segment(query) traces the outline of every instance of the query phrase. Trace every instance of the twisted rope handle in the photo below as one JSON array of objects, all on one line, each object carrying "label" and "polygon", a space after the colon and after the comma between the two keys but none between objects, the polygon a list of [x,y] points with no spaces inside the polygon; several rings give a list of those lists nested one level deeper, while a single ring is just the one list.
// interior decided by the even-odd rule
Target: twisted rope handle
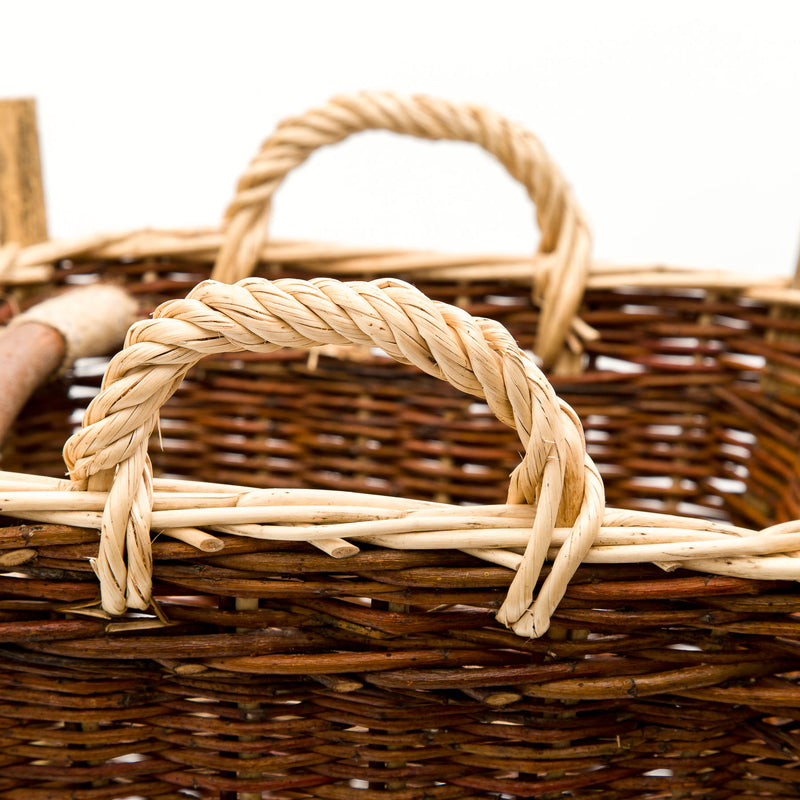
[{"label": "twisted rope handle", "polygon": [[[497,618],[523,635],[543,634],[568,582],[599,530],[604,504],[601,480],[586,452],[581,425],[573,411],[557,397],[542,373],[498,322],[474,318],[456,307],[433,301],[408,284],[392,279],[346,283],[331,279],[270,281],[251,277],[233,285],[207,281],[197,286],[184,300],[166,302],[156,310],[153,319],[138,322],[130,328],[125,347],[109,364],[100,393],[87,408],[83,429],[68,440],[63,453],[76,489],[108,490],[95,569],[101,583],[103,608],[116,615],[127,607],[146,608],[150,601],[152,564],[149,523],[152,510],[152,473],[146,447],[162,404],[175,392],[189,368],[206,355],[241,351],[272,352],[283,347],[308,348],[324,344],[376,346],[400,362],[414,365],[467,393],[485,399],[495,415],[518,432],[526,454],[511,476],[508,502],[536,504],[537,510],[528,548]],[[532,608],[534,590],[556,525],[573,528]]]},{"label": "twisted rope handle", "polygon": [[547,368],[555,362],[581,301],[589,274],[591,240],[589,228],[564,178],[533,133],[485,108],[456,104],[423,96],[402,97],[383,92],[366,92],[332,99],[328,104],[281,123],[259,151],[240,180],[237,193],[226,212],[226,236],[211,278],[231,283],[250,275],[265,241],[273,194],[288,173],[321,147],[341,141],[352,134],[367,130],[385,130],[433,140],[453,140],[477,143],[498,159],[511,175],[525,187],[535,206],[541,235],[538,250],[546,267],[537,282],[536,293],[542,308],[535,349]]}]

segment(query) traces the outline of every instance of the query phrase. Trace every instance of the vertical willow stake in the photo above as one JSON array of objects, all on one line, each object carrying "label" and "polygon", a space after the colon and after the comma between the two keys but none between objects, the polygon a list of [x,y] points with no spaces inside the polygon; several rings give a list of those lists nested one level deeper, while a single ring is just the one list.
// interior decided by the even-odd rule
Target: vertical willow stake
[{"label": "vertical willow stake", "polygon": [[[239,703],[238,707],[246,721],[260,720],[262,711],[260,702]],[[237,611],[257,611],[259,607],[259,598],[241,597],[235,597],[235,607]],[[238,771],[237,778],[241,780],[256,779],[263,778],[261,770],[248,770],[244,768]],[[237,793],[238,800],[260,800],[263,796],[262,791],[242,791]],[[239,750],[238,757],[243,760],[258,758],[259,753]],[[241,742],[251,742],[257,740],[258,736],[246,735],[240,735],[236,738]],[[237,628],[237,633],[248,633],[250,628]]]},{"label": "vertical willow stake", "polygon": [[[795,381],[785,379],[786,369],[780,362],[772,364],[768,358],[764,370],[761,384],[765,393],[773,395],[788,394],[796,395],[800,392]],[[780,342],[787,342],[791,348],[796,348],[799,338],[796,330],[771,327],[765,333],[766,341],[771,343]],[[774,320],[787,320],[793,323],[800,319],[800,311],[794,304],[781,305],[771,304],[769,311],[769,317]],[[787,285],[790,290],[800,290],[800,248],[799,246],[795,270]],[[748,502],[758,502],[748,495]]]},{"label": "vertical willow stake", "polygon": [[47,239],[47,229],[37,128],[35,100],[29,98],[0,100],[0,244],[14,243],[24,247]]}]

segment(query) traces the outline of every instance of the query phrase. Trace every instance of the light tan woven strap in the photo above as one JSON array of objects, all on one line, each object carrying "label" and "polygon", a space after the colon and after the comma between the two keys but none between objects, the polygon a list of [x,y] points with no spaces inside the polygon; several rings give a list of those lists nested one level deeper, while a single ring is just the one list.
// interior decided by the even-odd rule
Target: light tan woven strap
[{"label": "light tan woven strap", "polygon": [[535,350],[547,368],[555,362],[581,301],[589,274],[591,241],[589,228],[564,178],[533,133],[487,109],[420,96],[403,97],[383,92],[365,92],[333,99],[328,104],[281,123],[259,151],[240,180],[236,196],[228,208],[226,237],[211,277],[231,283],[250,275],[265,242],[273,194],[290,170],[304,162],[316,149],[342,140],[355,133],[367,130],[385,130],[427,139],[474,142],[498,158],[510,174],[525,187],[535,206],[541,235],[539,251],[548,267],[537,282],[536,293],[542,309]]},{"label": "light tan woven strap", "polygon": [[[497,618],[524,635],[542,634],[571,577],[599,530],[604,504],[601,480],[585,451],[582,427],[573,411],[557,397],[544,376],[501,325],[428,298],[410,285],[393,279],[345,283],[333,279],[269,281],[250,277],[233,286],[208,280],[195,288],[184,300],[167,302],[158,308],[153,319],[139,322],[130,328],[125,347],[109,364],[101,391],[86,411],[83,429],[68,440],[63,453],[76,489],[108,490],[95,569],[101,581],[103,607],[116,615],[128,608],[146,608],[150,600],[151,563],[149,522],[152,508],[152,481],[147,446],[162,404],[175,392],[189,368],[206,355],[242,351],[271,352],[283,347],[308,348],[326,344],[378,347],[402,363],[412,364],[470,394],[485,399],[495,415],[518,432],[526,454],[510,478],[509,502],[536,504],[537,510],[527,551]],[[532,608],[534,591],[556,525],[573,528]]]}]

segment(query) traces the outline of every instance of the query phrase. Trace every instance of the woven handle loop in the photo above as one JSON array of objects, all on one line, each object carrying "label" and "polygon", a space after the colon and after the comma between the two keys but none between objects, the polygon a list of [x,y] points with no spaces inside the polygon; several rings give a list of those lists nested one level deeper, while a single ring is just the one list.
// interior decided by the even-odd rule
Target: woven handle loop
[{"label": "woven handle loop", "polygon": [[589,272],[591,239],[589,229],[567,183],[536,137],[524,128],[489,110],[476,106],[455,104],[423,96],[403,97],[381,92],[366,92],[333,99],[326,105],[282,122],[256,155],[239,182],[237,193],[226,212],[226,235],[211,278],[231,283],[250,275],[266,240],[272,197],[286,175],[322,146],[339,142],[358,131],[385,130],[427,139],[474,142],[498,158],[510,174],[525,187],[535,206],[541,235],[538,251],[542,268],[536,283],[536,294],[542,308],[535,349],[546,367],[554,365],[582,299]]},{"label": "woven handle loop", "polygon": [[[539,369],[498,322],[475,318],[457,308],[431,300],[410,285],[391,279],[346,284],[332,279],[270,281],[251,277],[233,285],[207,281],[197,286],[184,300],[167,302],[157,309],[153,318],[132,325],[124,348],[109,364],[101,391],[87,409],[82,430],[68,440],[63,453],[76,489],[108,490],[98,556],[94,565],[101,583],[103,608],[116,615],[128,608],[146,608],[150,602],[152,566],[149,523],[152,510],[152,473],[146,448],[161,406],[176,390],[189,369],[205,355],[239,351],[272,352],[284,347],[354,344],[379,347],[400,362],[412,364],[470,394],[484,399],[498,418],[517,430],[526,453],[511,477],[508,502],[538,504],[530,543],[498,618],[528,636],[544,631],[569,579],[598,532],[603,510],[602,484],[585,450],[582,427],[573,411],[557,397]],[[556,525],[573,525],[574,537],[565,544],[532,609],[534,588]]]}]

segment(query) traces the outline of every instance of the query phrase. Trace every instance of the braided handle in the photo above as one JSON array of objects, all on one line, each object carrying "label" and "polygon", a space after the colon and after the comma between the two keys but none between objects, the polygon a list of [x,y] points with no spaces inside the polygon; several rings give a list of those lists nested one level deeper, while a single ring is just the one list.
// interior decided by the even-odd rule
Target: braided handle
[{"label": "braided handle", "polygon": [[[151,600],[150,516],[152,511],[152,476],[146,447],[162,404],[172,395],[191,366],[206,355],[242,351],[272,352],[283,347],[308,348],[324,344],[377,346],[400,362],[412,364],[468,393],[485,399],[495,415],[518,432],[526,453],[511,477],[508,502],[538,504],[528,550],[497,618],[524,635],[542,634],[573,573],[598,532],[603,510],[602,484],[585,450],[582,427],[572,409],[559,400],[539,369],[498,322],[475,318],[455,307],[431,300],[410,285],[391,279],[346,284],[332,279],[271,281],[251,277],[233,285],[207,281],[197,286],[184,300],[167,302],[158,308],[153,318],[132,325],[124,349],[109,363],[101,392],[87,408],[83,429],[68,440],[63,454],[76,488],[108,490],[95,569],[101,582],[103,608],[118,615],[127,607],[146,608]],[[573,536],[565,543],[531,610],[534,589],[556,525],[573,525]]]},{"label": "braided handle", "polygon": [[227,233],[211,278],[230,283],[251,275],[266,238],[272,198],[285,176],[320,147],[340,141],[359,131],[384,130],[429,139],[474,142],[498,158],[513,178],[522,183],[535,205],[541,236],[538,250],[546,267],[535,288],[542,307],[535,349],[547,368],[555,362],[582,298],[588,277],[591,239],[588,227],[566,181],[535,136],[526,129],[489,110],[476,106],[455,104],[423,96],[402,97],[382,92],[366,92],[334,99],[326,105],[280,124],[273,135],[264,143],[239,182],[237,193],[226,212]]}]

